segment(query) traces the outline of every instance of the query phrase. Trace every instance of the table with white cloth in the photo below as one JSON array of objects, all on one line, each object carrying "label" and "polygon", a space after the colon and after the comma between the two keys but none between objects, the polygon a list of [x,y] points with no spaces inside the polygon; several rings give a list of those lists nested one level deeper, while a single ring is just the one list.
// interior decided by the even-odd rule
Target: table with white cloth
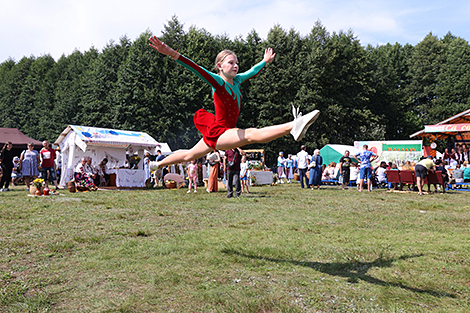
[{"label": "table with white cloth", "polygon": [[136,169],[108,169],[106,173],[109,174],[116,174],[116,187],[145,187],[145,170]]},{"label": "table with white cloth", "polygon": [[256,185],[271,185],[273,182],[273,172],[269,171],[257,171],[249,170],[247,176],[248,176],[248,180],[251,186],[251,177],[255,177],[256,181]]}]

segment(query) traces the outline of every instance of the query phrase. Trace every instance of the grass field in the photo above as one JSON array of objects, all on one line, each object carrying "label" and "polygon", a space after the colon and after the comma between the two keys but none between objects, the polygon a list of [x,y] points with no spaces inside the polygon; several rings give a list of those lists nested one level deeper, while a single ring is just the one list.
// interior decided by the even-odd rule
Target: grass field
[{"label": "grass field", "polygon": [[300,189],[299,184],[251,188],[252,194],[227,200],[224,192],[208,194],[200,188],[198,193],[186,194],[186,189],[176,190],[105,191],[70,194],[66,189],[59,196],[29,197],[23,187],[15,187],[13,191],[0,194],[0,312],[470,312],[470,250],[469,229],[470,193],[460,192],[419,196],[415,193],[391,193],[384,190],[360,193],[352,189],[343,191],[332,187],[315,190]]}]

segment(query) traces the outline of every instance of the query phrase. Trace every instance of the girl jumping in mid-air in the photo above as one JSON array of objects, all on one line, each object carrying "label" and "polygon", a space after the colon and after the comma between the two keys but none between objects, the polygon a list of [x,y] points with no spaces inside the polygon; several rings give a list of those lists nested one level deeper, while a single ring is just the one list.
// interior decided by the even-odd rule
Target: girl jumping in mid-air
[{"label": "girl jumping in mid-air", "polygon": [[150,46],[159,52],[170,57],[212,86],[215,109],[215,115],[210,113],[203,109],[198,110],[194,116],[194,122],[197,129],[202,133],[203,137],[194,147],[189,150],[177,152],[156,163],[158,168],[181,162],[187,162],[201,157],[214,150],[227,150],[254,143],[265,143],[291,133],[296,141],[300,141],[304,136],[308,128],[318,117],[320,111],[316,110],[304,116],[297,109],[293,108],[294,121],[288,123],[266,127],[258,129],[254,128],[243,129],[235,128],[240,112],[241,98],[240,85],[245,81],[255,76],[269,63],[273,61],[275,54],[271,48],[266,49],[262,61],[246,72],[239,74],[238,60],[234,52],[228,50],[224,50],[218,54],[215,63],[217,74],[212,73],[196,64],[153,36],[150,40]]}]

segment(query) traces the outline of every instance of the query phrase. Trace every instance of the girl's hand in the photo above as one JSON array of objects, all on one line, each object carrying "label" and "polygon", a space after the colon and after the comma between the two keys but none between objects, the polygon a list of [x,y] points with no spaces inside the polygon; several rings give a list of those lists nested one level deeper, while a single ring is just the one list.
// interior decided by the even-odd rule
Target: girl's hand
[{"label": "girl's hand", "polygon": [[269,48],[265,50],[264,58],[263,60],[267,63],[269,63],[273,61],[276,54],[277,53],[274,53],[272,48]]},{"label": "girl's hand", "polygon": [[171,48],[163,42],[159,40],[156,36],[154,36],[149,38],[150,42],[151,42],[149,45],[156,50],[161,53],[165,55],[167,55],[171,57],[175,60],[177,60],[179,56],[179,53],[175,51],[175,50]]}]

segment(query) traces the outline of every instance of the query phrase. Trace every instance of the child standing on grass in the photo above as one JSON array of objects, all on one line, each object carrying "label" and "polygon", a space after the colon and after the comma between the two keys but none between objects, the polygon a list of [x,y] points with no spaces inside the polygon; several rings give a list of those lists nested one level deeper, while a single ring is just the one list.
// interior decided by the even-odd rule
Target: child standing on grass
[{"label": "child standing on grass", "polygon": [[160,41],[156,36],[149,38],[151,47],[163,54],[167,55],[202,79],[212,87],[215,109],[215,115],[201,109],[194,114],[194,122],[197,129],[202,133],[203,137],[194,147],[189,150],[177,152],[156,163],[158,168],[176,163],[200,158],[214,150],[229,150],[253,143],[266,143],[285,135],[291,133],[296,141],[300,141],[304,136],[308,128],[318,117],[320,111],[316,110],[304,116],[297,109],[293,108],[294,121],[288,123],[256,129],[255,128],[243,129],[235,128],[240,112],[242,96],[240,90],[240,85],[255,76],[268,64],[274,60],[275,54],[271,48],[266,49],[263,60],[248,71],[238,74],[239,66],[235,53],[229,50],[224,50],[218,54],[215,63],[217,74],[211,72],[201,67]]},{"label": "child standing on grass", "polygon": [[197,172],[198,168],[196,164],[195,160],[192,160],[190,164],[188,165],[187,170],[189,185],[187,193],[190,193],[191,191],[191,184],[193,184],[194,188],[194,193],[198,192],[197,191]]},{"label": "child standing on grass", "polygon": [[247,176],[248,168],[249,163],[248,163],[245,155],[243,155],[241,159],[240,170],[240,177],[242,192],[244,192],[244,190],[247,194],[249,193],[248,186],[248,180]]}]

